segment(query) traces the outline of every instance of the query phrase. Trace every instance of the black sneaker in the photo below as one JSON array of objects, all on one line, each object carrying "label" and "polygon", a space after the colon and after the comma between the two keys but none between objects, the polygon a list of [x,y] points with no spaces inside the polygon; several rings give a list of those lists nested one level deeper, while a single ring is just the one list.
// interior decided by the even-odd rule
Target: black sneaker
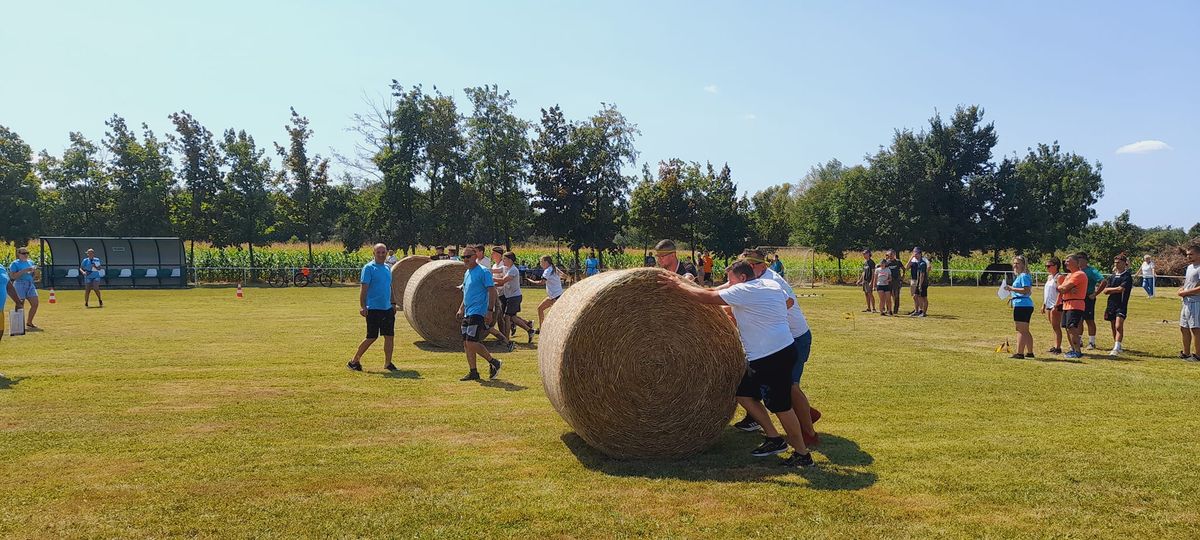
[{"label": "black sneaker", "polygon": [[786,440],[782,437],[771,438],[767,437],[760,445],[751,452],[752,456],[757,457],[762,457],[780,454],[786,451],[788,447]]},{"label": "black sneaker", "polygon": [[393,364],[389,362],[384,366],[387,371],[398,371],[398,368]]},{"label": "black sneaker", "polygon": [[346,364],[349,370],[361,372],[363,369],[361,363],[352,360]]},{"label": "black sneaker", "polygon": [[534,333],[531,329],[527,331],[528,335],[528,339],[527,343],[532,345]]},{"label": "black sneaker", "polygon": [[461,378],[460,377],[460,381],[467,381],[480,380],[480,376],[477,370],[471,370],[468,374]]},{"label": "black sneaker", "polygon": [[1191,355],[1187,353],[1181,351],[1179,354],[1179,358],[1185,360],[1191,360]]},{"label": "black sneaker", "polygon": [[1034,359],[1035,357],[1036,356],[1032,353],[1027,353],[1023,356],[1027,359]]},{"label": "black sneaker", "polygon": [[787,458],[783,460],[782,464],[789,467],[806,468],[814,466],[816,465],[810,453],[801,454],[798,452],[793,451],[793,453]]},{"label": "black sneaker", "polygon": [[761,426],[752,418],[748,414],[747,416],[733,425],[737,429],[747,432],[754,432],[759,430]]},{"label": "black sneaker", "polygon": [[502,366],[502,361],[498,360],[489,360],[489,379],[495,379],[500,370]]}]

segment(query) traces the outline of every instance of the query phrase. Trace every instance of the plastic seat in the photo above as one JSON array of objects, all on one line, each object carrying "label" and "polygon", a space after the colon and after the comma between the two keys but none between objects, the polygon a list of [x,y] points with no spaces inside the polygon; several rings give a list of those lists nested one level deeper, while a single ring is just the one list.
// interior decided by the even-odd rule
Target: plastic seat
[{"label": "plastic seat", "polygon": [[65,278],[77,278],[80,276],[78,268],[71,268],[66,271]]},{"label": "plastic seat", "polygon": [[121,269],[120,274],[119,272],[118,278],[131,278],[132,276],[132,270],[130,269]]},{"label": "plastic seat", "polygon": [[158,268],[150,268],[145,270],[144,278],[158,278]]}]

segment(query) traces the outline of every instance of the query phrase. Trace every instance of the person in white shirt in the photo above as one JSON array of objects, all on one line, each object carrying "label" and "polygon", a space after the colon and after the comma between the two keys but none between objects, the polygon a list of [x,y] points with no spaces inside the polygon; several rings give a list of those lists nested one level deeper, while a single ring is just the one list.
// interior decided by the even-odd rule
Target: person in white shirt
[{"label": "person in white shirt", "polygon": [[388,250],[386,258],[384,264],[390,267],[395,264],[399,261],[395,254],[395,250]]},{"label": "person in white shirt", "polygon": [[1062,353],[1061,346],[1063,334],[1061,326],[1062,312],[1062,306],[1059,300],[1058,283],[1062,276],[1059,271],[1061,266],[1061,261],[1056,257],[1052,257],[1046,262],[1047,279],[1045,283],[1043,301],[1041,312],[1046,315],[1055,335],[1055,345],[1046,352],[1057,354]]},{"label": "person in white shirt", "polygon": [[1184,282],[1177,294],[1182,300],[1180,323],[1183,345],[1180,357],[1186,360],[1200,362],[1200,242],[1189,245],[1186,249],[1186,254],[1189,264],[1186,268]]},{"label": "person in white shirt", "polygon": [[1155,265],[1149,254],[1143,256],[1143,262],[1140,267],[1140,273],[1142,277],[1142,287],[1150,298],[1154,298],[1156,277],[1155,274]]},{"label": "person in white shirt", "polygon": [[763,443],[752,451],[752,455],[760,457],[784,453],[790,443],[794,451],[783,463],[789,466],[808,467],[815,464],[804,442],[800,423],[792,407],[792,374],[797,355],[793,336],[788,324],[788,296],[776,281],[756,278],[754,269],[747,261],[741,260],[732,264],[726,272],[731,286],[722,290],[704,289],[685,284],[679,275],[663,272],[659,280],[664,287],[704,304],[729,306],[741,340],[748,364],[746,373],[737,389],[737,401],[749,411],[760,401],[778,418],[786,434],[786,439],[780,436],[769,419],[760,419],[767,436]]},{"label": "person in white shirt", "polygon": [[526,277],[530,283],[536,285],[545,285],[547,296],[539,305],[537,309],[538,313],[538,329],[533,332],[540,335],[540,330],[544,324],[546,314],[563,292],[560,273],[557,267],[553,263],[553,259],[548,255],[543,255],[540,260],[540,265],[542,269],[541,275],[542,279],[538,280],[530,277]]},{"label": "person in white shirt", "polygon": [[499,300],[503,310],[503,315],[507,320],[507,326],[512,329],[510,336],[515,333],[516,326],[528,332],[528,343],[532,343],[534,331],[531,323],[518,316],[521,310],[522,294],[520,286],[520,271],[516,266],[516,255],[512,252],[505,252],[501,261],[503,269],[501,275],[495,278],[495,282],[500,292]]}]

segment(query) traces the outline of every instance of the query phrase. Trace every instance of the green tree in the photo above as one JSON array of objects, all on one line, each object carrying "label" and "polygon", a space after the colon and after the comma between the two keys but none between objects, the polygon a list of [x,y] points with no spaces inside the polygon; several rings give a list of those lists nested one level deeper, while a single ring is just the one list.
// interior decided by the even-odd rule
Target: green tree
[{"label": "green tree", "polygon": [[751,234],[749,220],[749,202],[745,197],[739,198],[737,192],[737,186],[732,179],[730,169],[727,162],[718,173],[714,174],[712,165],[708,164],[704,183],[702,187],[696,222],[700,239],[706,249],[712,251],[715,256],[726,260],[738,254],[749,242]]},{"label": "green tree", "polygon": [[1200,221],[1187,230],[1187,236],[1191,238],[1200,237]]},{"label": "green tree", "polygon": [[171,232],[168,202],[174,182],[170,161],[165,143],[160,142],[151,130],[143,123],[143,136],[141,140],[128,128],[123,118],[116,114],[106,122],[107,129],[104,144],[110,155],[108,173],[115,188],[112,230],[119,236],[165,236]]},{"label": "green tree", "polygon": [[60,159],[42,151],[34,168],[47,191],[42,196],[46,207],[43,213],[49,223],[48,231],[58,234],[76,236],[104,236],[110,234],[109,224],[112,220],[113,196],[109,179],[99,158],[99,147],[79,133],[73,132],[69,134],[70,144]]},{"label": "green tree", "polygon": [[313,265],[312,245],[314,236],[321,230],[327,217],[326,208],[330,190],[328,176],[329,161],[318,156],[308,157],[307,143],[313,132],[308,126],[310,120],[301,116],[292,107],[290,125],[284,126],[289,136],[289,144],[286,148],[276,143],[276,150],[282,160],[282,167],[277,176],[279,183],[284,187],[288,194],[286,212],[287,217],[304,236],[308,249],[309,266]]},{"label": "green tree", "polygon": [[975,197],[981,204],[978,214],[979,231],[980,235],[979,247],[993,251],[993,262],[1000,263],[1000,251],[1011,248],[1023,253],[1034,246],[1038,233],[1035,229],[1039,219],[1038,195],[1033,192],[1031,183],[1018,172],[1019,159],[1005,158],[992,173],[978,178],[971,186]]},{"label": "green tree", "polygon": [[510,248],[514,234],[531,215],[522,209],[528,208],[525,186],[528,182],[530,145],[527,135],[530,125],[512,113],[516,103],[507,91],[501,94],[496,85],[464,89],[475,109],[467,121],[467,129],[469,144],[469,159],[473,168],[472,184],[481,197],[482,213],[491,241],[502,242]]},{"label": "green tree", "polygon": [[265,150],[258,148],[253,138],[244,131],[229,129],[224,132],[220,146],[227,168],[225,181],[227,188],[220,196],[221,215],[221,227],[227,230],[234,244],[247,243],[251,266],[257,266],[254,255],[254,245],[265,245],[271,213],[269,190],[273,175],[269,159],[265,157]]},{"label": "green tree", "polygon": [[535,221],[538,232],[560,241],[569,240],[575,230],[582,226],[583,206],[585,202],[584,178],[578,168],[578,153],[573,134],[574,127],[564,116],[558,105],[541,111],[541,119],[533,145],[531,177],[534,185],[534,194],[531,205],[538,211]]},{"label": "green tree", "polygon": [[1100,224],[1090,224],[1083,228],[1081,232],[1071,236],[1071,245],[1076,249],[1089,254],[1089,258],[1100,268],[1106,268],[1106,263],[1119,253],[1128,252],[1135,247],[1141,234],[1140,228],[1131,223],[1130,212],[1126,209],[1112,221],[1105,221]]},{"label": "green tree", "polygon": [[794,202],[792,198],[793,186],[789,183],[769,187],[754,194],[751,198],[751,222],[754,235],[754,243],[769,246],[784,246],[789,244],[791,233],[789,220]]},{"label": "green tree", "polygon": [[178,175],[182,180],[187,192],[187,220],[183,227],[190,241],[189,259],[194,260],[194,248],[196,240],[208,240],[221,247],[234,242],[224,233],[230,230],[221,226],[220,208],[217,204],[225,189],[223,176],[219,170],[221,159],[212,133],[189,113],[181,111],[168,116],[176,128],[176,135],[169,138],[170,144],[180,157]]},{"label": "green tree", "polygon": [[[402,249],[406,254],[417,245],[421,238],[417,210],[420,194],[415,185],[416,176],[423,166],[423,152],[425,137],[422,118],[425,97],[419,85],[409,89],[392,80],[392,96],[396,101],[379,109],[370,123],[360,116],[359,131],[365,137],[371,161],[379,172],[381,190],[375,196],[364,198],[367,226],[378,234],[383,242]],[[344,230],[350,224],[342,223],[338,228]],[[351,221],[357,220],[359,215],[345,218]]]},{"label": "green tree", "polygon": [[863,217],[868,214],[863,195],[869,191],[870,181],[866,168],[861,166],[847,168],[835,159],[811,169],[801,184],[795,203],[791,221],[801,243],[811,246],[814,250],[834,257],[838,264],[838,279],[842,277],[842,263],[846,252],[854,247],[865,245],[870,239]]},{"label": "green tree", "polygon": [[616,238],[623,226],[628,212],[628,196],[632,177],[622,174],[622,167],[636,163],[637,153],[633,143],[636,136],[640,134],[637,126],[629,122],[612,104],[602,104],[601,110],[573,129],[579,160],[578,168],[583,178],[582,226],[573,231],[568,243],[574,254],[576,267],[580,264],[579,250],[584,247],[596,249],[601,255],[605,252],[617,250]]},{"label": "green tree", "polygon": [[470,198],[464,188],[464,178],[468,169],[466,154],[466,142],[462,132],[462,118],[452,97],[440,94],[436,89],[434,95],[425,95],[422,101],[421,124],[424,146],[424,174],[428,189],[426,193],[429,212],[424,215],[422,243],[440,245],[475,240],[467,238],[468,232],[473,228],[472,222],[479,219],[477,212],[464,212],[464,207],[476,205],[477,201]]},{"label": "green tree", "polygon": [[0,125],[0,210],[0,240],[24,245],[31,238],[38,234],[41,227],[41,221],[39,211],[39,180],[33,173],[31,149],[17,134],[6,127]]},{"label": "green tree", "polygon": [[689,213],[688,191],[682,178],[686,163],[678,158],[659,162],[657,176],[651,173],[648,164],[643,167],[642,178],[632,191],[629,204],[629,224],[653,238],[684,239],[690,234],[687,225]]},{"label": "green tree", "polygon": [[1034,198],[1036,207],[1031,247],[1039,253],[1054,253],[1067,248],[1071,235],[1079,233],[1096,214],[1093,206],[1103,194],[1103,183],[1100,163],[1091,164],[1076,154],[1062,152],[1057,142],[1050,145],[1042,144],[1028,150],[1027,154],[1017,165],[1017,171]]}]

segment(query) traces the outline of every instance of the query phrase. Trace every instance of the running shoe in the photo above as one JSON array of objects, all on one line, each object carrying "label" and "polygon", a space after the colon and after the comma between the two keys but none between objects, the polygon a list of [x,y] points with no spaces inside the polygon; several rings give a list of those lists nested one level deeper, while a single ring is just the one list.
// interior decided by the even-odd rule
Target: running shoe
[{"label": "running shoe", "polygon": [[1012,355],[1011,354],[1010,358],[1015,359],[1023,359],[1026,357],[1022,354],[1020,353],[1016,353]]},{"label": "running shoe", "polygon": [[751,452],[751,456],[762,457],[780,454],[786,451],[788,447],[786,440],[782,437],[771,438],[767,436],[762,443]]},{"label": "running shoe", "polygon": [[389,362],[383,367],[388,371],[398,371],[398,369],[394,364]]},{"label": "running shoe", "polygon": [[502,362],[497,359],[495,360],[489,360],[489,379],[495,379],[500,370],[502,366]]},{"label": "running shoe", "polygon": [[761,426],[752,418],[748,414],[747,416],[733,425],[736,429],[747,432],[754,432],[759,430]]},{"label": "running shoe", "polygon": [[1036,356],[1032,353],[1028,353],[1024,355],[1026,359],[1034,359],[1035,357]]},{"label": "running shoe", "polygon": [[468,374],[461,378],[460,377],[460,381],[469,381],[480,380],[480,376],[477,370],[471,370]]},{"label": "running shoe", "polygon": [[357,371],[361,372],[363,369],[361,363],[353,360],[347,363],[347,368],[353,371]]},{"label": "running shoe", "polygon": [[793,450],[793,453],[787,458],[782,461],[783,466],[802,468],[806,468],[815,466],[815,463],[811,455],[811,452],[802,454]]},{"label": "running shoe", "polygon": [[1071,359],[1077,359],[1082,358],[1082,354],[1080,352],[1072,351],[1067,351],[1069,352],[1065,353],[1064,358]]}]

